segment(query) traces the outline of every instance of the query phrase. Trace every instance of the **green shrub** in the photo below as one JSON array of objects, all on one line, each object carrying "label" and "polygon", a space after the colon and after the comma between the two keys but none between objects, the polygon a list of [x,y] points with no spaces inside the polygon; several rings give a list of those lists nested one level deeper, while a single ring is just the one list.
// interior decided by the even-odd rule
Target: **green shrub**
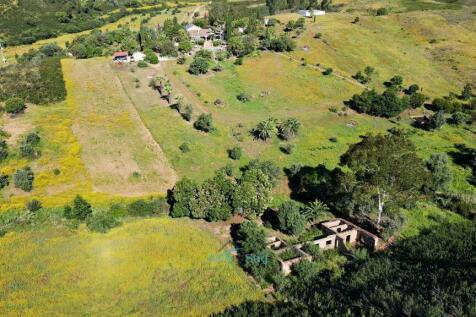
[{"label": "green shrub", "polygon": [[177,182],[174,187],[171,194],[171,199],[172,209],[170,213],[170,216],[175,218],[179,217],[183,217],[190,216],[190,209],[191,200],[196,196],[198,184],[186,178]]},{"label": "green shrub", "polygon": [[22,112],[26,109],[26,105],[23,99],[15,97],[11,98],[9,98],[5,103],[5,111],[10,114],[17,114]]},{"label": "green shrub", "polygon": [[137,66],[141,68],[145,68],[148,67],[148,66],[147,62],[143,61],[139,61],[137,64]]},{"label": "green shrub", "polygon": [[251,98],[251,96],[244,92],[242,92],[238,94],[237,97],[238,100],[244,103],[249,102]]},{"label": "green shrub", "polygon": [[183,118],[187,121],[191,121],[193,112],[193,106],[191,104],[187,104],[185,107],[185,111],[182,113],[181,114]]},{"label": "green shrub", "polygon": [[145,60],[151,64],[158,64],[159,62],[159,60],[157,56],[154,52],[148,52],[145,57]]},{"label": "green shrub", "polygon": [[181,65],[185,64],[186,60],[187,59],[183,56],[181,56],[177,58],[177,64]]},{"label": "green shrub", "polygon": [[223,71],[223,66],[219,64],[217,64],[211,69],[215,72],[219,72]]},{"label": "green shrub", "polygon": [[234,65],[238,65],[238,66],[243,64],[243,57],[240,57],[236,58],[236,59],[234,63]]},{"label": "green shrub", "polygon": [[79,195],[77,195],[73,201],[73,206],[71,207],[67,205],[64,209],[64,216],[69,219],[85,220],[93,212],[91,204]]},{"label": "green shrub", "polygon": [[96,232],[105,233],[111,229],[120,225],[121,224],[119,220],[112,213],[104,211],[96,211],[88,216],[86,220],[86,224],[88,228],[92,231]]},{"label": "green shrub", "polygon": [[193,60],[188,69],[189,73],[196,75],[204,74],[208,72],[209,66],[209,59],[196,55]]},{"label": "green shrub", "polygon": [[237,147],[234,147],[228,151],[229,157],[234,160],[238,160],[240,159],[242,155],[242,151],[241,147],[235,146]]},{"label": "green shrub", "polygon": [[22,191],[30,192],[33,188],[34,174],[30,167],[24,167],[24,168],[16,170],[13,176],[15,187],[24,190]]},{"label": "green shrub", "polygon": [[159,197],[151,198],[146,200],[142,199],[137,200],[129,204],[127,208],[128,213],[132,216],[147,216],[160,214],[164,213],[168,211],[169,207],[165,198]]},{"label": "green shrub", "polygon": [[326,68],[323,72],[323,75],[327,75],[325,76],[329,75],[333,73],[333,69],[329,67],[330,68]]},{"label": "green shrub", "polygon": [[39,157],[41,153],[39,149],[38,148],[39,143],[41,139],[39,135],[35,132],[32,132],[25,136],[22,141],[19,148],[20,152],[20,155],[23,157],[30,158],[34,158]]},{"label": "green shrub", "polygon": [[302,250],[312,256],[317,258],[322,255],[322,251],[320,250],[319,245],[310,243],[306,243],[303,247]]},{"label": "green shrub", "polygon": [[295,145],[290,143],[289,143],[285,144],[285,145],[281,147],[282,152],[289,155],[293,153],[295,149]]},{"label": "green shrub", "polygon": [[180,150],[184,153],[186,153],[190,151],[190,147],[189,147],[188,143],[182,143],[179,147]]},{"label": "green shrub", "polygon": [[9,185],[9,179],[8,175],[4,174],[1,174],[0,172],[0,190]]},{"label": "green shrub", "polygon": [[27,202],[26,207],[30,212],[35,212],[41,209],[42,207],[42,205],[40,201],[35,199],[30,200],[32,201]]},{"label": "green shrub", "polygon": [[210,114],[206,114],[202,113],[195,122],[194,125],[195,128],[202,131],[207,132],[214,130],[213,123],[212,115]]},{"label": "green shrub", "polygon": [[0,140],[0,162],[7,158],[8,156],[8,146],[5,140]]},{"label": "green shrub", "polygon": [[389,13],[387,8],[380,8],[376,10],[376,14],[377,16],[381,16],[388,15],[388,13]]}]

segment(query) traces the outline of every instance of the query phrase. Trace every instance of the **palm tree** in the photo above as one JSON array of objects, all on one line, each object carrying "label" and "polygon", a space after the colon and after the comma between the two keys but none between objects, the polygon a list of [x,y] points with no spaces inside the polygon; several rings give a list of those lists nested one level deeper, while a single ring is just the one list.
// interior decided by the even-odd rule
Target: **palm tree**
[{"label": "palm tree", "polygon": [[172,87],[170,83],[171,82],[166,82],[163,88],[164,94],[163,94],[165,97],[168,103],[170,104],[171,102]]},{"label": "palm tree", "polygon": [[294,118],[290,118],[285,121],[279,126],[279,133],[282,138],[286,140],[288,140],[293,137],[297,134],[301,125],[301,123],[296,119]]},{"label": "palm tree", "polygon": [[[165,77],[161,76],[157,76],[154,80],[154,88],[158,89],[161,96],[163,95],[164,85]],[[158,82],[158,86],[157,84]]]},{"label": "palm tree", "polygon": [[175,98],[176,103],[175,104],[174,106],[176,110],[180,113],[182,113],[182,108],[184,99],[182,95],[177,95]]},{"label": "palm tree", "polygon": [[306,206],[303,212],[304,216],[306,217],[307,221],[311,223],[315,222],[319,218],[328,214],[329,210],[328,206],[322,202],[318,200],[316,200],[307,206]]},{"label": "palm tree", "polygon": [[258,125],[254,128],[252,132],[255,136],[256,137],[265,141],[273,136],[273,134],[276,134],[277,130],[277,120],[273,118],[269,118],[265,120],[258,123]]}]

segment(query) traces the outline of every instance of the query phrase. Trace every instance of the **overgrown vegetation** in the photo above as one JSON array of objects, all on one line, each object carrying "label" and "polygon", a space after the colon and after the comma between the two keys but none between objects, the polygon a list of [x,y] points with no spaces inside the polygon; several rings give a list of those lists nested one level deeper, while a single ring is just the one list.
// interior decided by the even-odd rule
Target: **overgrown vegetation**
[{"label": "overgrown vegetation", "polygon": [[[1,7],[2,19],[0,22],[0,28],[4,34],[7,45],[31,44],[38,40],[53,37],[63,33],[73,33],[93,29],[108,23],[114,22],[125,16],[133,14],[144,13],[156,14],[167,7],[162,1],[150,0],[143,1],[129,0],[110,1],[96,0],[85,2],[57,1],[45,0],[36,1],[27,0],[18,2],[3,2]],[[155,7],[153,6],[142,8],[139,7],[146,4],[151,5],[163,3],[162,6]]]},{"label": "overgrown vegetation", "polygon": [[[30,57],[19,58],[18,63],[0,68],[0,102],[12,98],[20,98],[27,102],[38,104],[45,104],[64,100],[66,96],[66,91],[59,57],[54,57],[55,53],[51,56],[47,55],[41,51],[32,51]],[[25,108],[21,107],[15,107],[15,113]]]},{"label": "overgrown vegetation", "polygon": [[[256,314],[260,316],[292,316],[347,315],[365,315],[382,314],[387,316],[410,315],[471,315],[475,308],[476,293],[474,289],[475,272],[473,268],[476,264],[472,255],[475,251],[476,235],[474,223],[469,222],[463,224],[442,226],[420,236],[399,241],[387,251],[369,259],[358,260],[360,257],[346,265],[343,274],[337,275],[327,269],[320,269],[318,263],[301,262],[282,289],[282,294],[285,299],[272,304],[264,303],[247,303],[230,308],[223,312],[213,316],[238,316]],[[438,295],[435,299],[434,289],[438,289]]]}]

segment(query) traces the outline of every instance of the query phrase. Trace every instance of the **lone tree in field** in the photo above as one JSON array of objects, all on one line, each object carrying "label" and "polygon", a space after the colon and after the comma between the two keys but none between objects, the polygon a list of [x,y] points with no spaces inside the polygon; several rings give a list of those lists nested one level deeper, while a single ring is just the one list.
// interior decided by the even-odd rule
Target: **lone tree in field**
[{"label": "lone tree in field", "polygon": [[350,169],[355,176],[356,185],[354,190],[375,201],[377,208],[377,225],[381,222],[383,213],[387,211],[412,204],[420,194],[421,189],[428,182],[429,176],[422,159],[417,156],[415,147],[404,133],[395,134],[367,136],[359,143],[350,146],[349,150],[341,157],[341,163]]},{"label": "lone tree in field", "polygon": [[17,114],[22,112],[26,109],[26,105],[23,99],[15,97],[8,99],[5,103],[5,111],[10,114]]},{"label": "lone tree in field", "polygon": [[265,120],[260,122],[259,122],[257,126],[252,130],[252,132],[255,136],[257,138],[261,139],[265,141],[267,140],[277,133],[277,120],[273,118],[269,118]]},{"label": "lone tree in field", "polygon": [[161,95],[167,100],[168,104],[172,103],[171,102],[172,96],[172,87],[170,83],[168,82],[164,84]]}]

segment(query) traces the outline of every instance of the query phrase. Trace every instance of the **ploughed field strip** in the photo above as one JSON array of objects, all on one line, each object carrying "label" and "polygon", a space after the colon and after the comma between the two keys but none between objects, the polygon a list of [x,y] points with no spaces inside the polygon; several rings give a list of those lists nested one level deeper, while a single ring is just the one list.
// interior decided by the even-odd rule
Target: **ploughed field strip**
[{"label": "ploughed field strip", "polygon": [[63,67],[68,93],[68,102],[74,105],[76,112],[73,130],[81,145],[81,156],[93,180],[95,191],[133,196],[156,192],[164,192],[174,184],[176,179],[175,171],[171,167],[161,149],[144,126],[131,101],[125,92],[111,65],[105,59],[92,59],[88,60],[63,60]]}]

